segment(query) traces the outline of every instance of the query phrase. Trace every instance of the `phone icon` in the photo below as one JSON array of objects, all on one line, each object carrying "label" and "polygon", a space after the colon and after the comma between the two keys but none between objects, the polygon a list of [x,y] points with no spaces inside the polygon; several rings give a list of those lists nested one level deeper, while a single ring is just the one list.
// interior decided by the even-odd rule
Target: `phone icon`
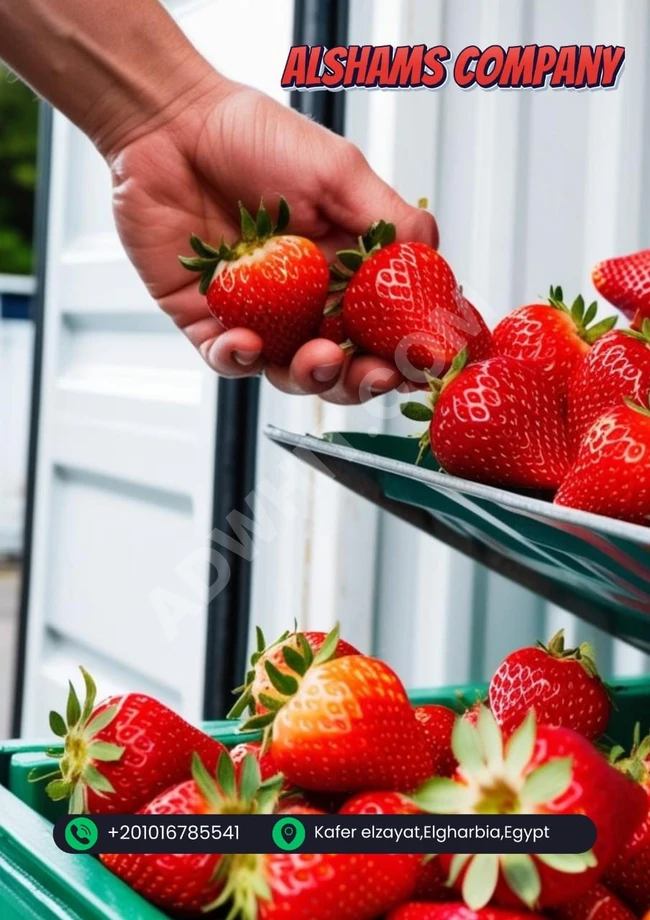
[{"label": "phone icon", "polygon": [[79,852],[91,849],[96,843],[99,836],[99,832],[97,826],[93,820],[85,816],[81,817],[78,816],[71,819],[66,826],[64,834],[65,840],[68,845],[71,849]]}]

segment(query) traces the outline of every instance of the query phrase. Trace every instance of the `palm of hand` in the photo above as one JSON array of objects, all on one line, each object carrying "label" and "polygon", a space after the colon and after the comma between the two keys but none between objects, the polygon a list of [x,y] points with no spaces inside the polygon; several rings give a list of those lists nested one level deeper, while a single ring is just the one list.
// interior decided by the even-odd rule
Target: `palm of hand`
[{"label": "palm of hand", "polygon": [[[350,173],[367,165],[354,146],[253,90],[233,85],[216,105],[212,93],[191,104],[181,117],[132,143],[113,160],[114,212],[119,234],[131,259],[153,297],[183,331],[213,369],[226,376],[244,376],[261,372],[264,362],[255,356],[263,345],[258,335],[250,330],[225,330],[208,311],[205,298],[198,292],[196,281],[178,262],[178,254],[189,254],[188,241],[191,232],[210,242],[233,242],[239,235],[237,203],[240,199],[253,211],[263,196],[272,215],[282,194],[292,208],[291,231],[317,240],[330,259],[378,216],[365,214],[348,190]],[[356,402],[371,395],[371,386],[385,391],[400,382],[399,374],[387,363],[367,356],[346,361],[340,348],[332,342],[317,339],[300,348],[290,368],[266,367],[266,373],[274,384],[289,392],[330,392],[326,398],[339,402]],[[326,368],[331,380],[319,380],[318,368]]]}]

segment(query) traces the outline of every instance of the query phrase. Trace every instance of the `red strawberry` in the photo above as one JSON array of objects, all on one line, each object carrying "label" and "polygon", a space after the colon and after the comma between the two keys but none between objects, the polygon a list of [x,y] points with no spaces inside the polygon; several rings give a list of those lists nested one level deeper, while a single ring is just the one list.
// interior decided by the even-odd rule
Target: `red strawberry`
[{"label": "red strawberry", "polygon": [[590,740],[597,740],[606,730],[612,707],[607,689],[599,676],[594,659],[594,651],[590,644],[584,643],[575,649],[565,649],[564,630],[560,630],[546,646],[541,643],[515,651],[507,656],[492,677],[489,690],[490,709],[505,735],[511,735],[533,708],[540,723],[571,728]]},{"label": "red strawberry", "polygon": [[432,748],[434,759],[434,774],[440,776],[452,776],[457,766],[457,762],[451,749],[451,741],[454,725],[457,718],[457,713],[447,707],[436,704],[429,704],[416,707],[414,711],[417,719],[423,726]]},{"label": "red strawberry", "polygon": [[243,764],[247,756],[251,755],[257,760],[260,770],[261,777],[263,781],[275,776],[279,773],[270,751],[263,751],[262,742],[245,742],[237,745],[231,749],[230,754],[231,759],[235,767],[237,777],[239,780]]},{"label": "red strawberry", "polygon": [[[436,459],[447,473],[463,478],[494,485],[526,489],[553,490],[559,486],[568,468],[568,442],[566,425],[561,406],[550,381],[532,366],[510,357],[495,357],[466,366],[467,355],[464,350],[457,357],[444,379],[430,380],[433,411],[428,433],[421,441],[423,451],[429,443]],[[411,419],[423,422],[432,412],[420,403],[409,402],[401,406],[402,414]]]},{"label": "red strawberry", "polygon": [[589,327],[597,313],[597,303],[593,303],[585,310],[584,300],[580,295],[570,308],[564,303],[562,289],[550,287],[549,303],[532,304],[518,308],[501,320],[492,332],[492,354],[506,356],[537,364],[543,374],[553,382],[559,397],[566,398],[570,373],[597,339],[612,328],[616,321],[615,316],[605,319],[594,326]]},{"label": "red strawberry", "polygon": [[626,330],[609,332],[598,341],[575,369],[570,382],[568,405],[569,432],[572,454],[576,454],[589,429],[603,413],[619,405],[625,396],[643,404],[650,390],[650,319],[645,319],[642,331]]},{"label": "red strawberry", "polygon": [[387,916],[386,920],[541,920],[541,915],[522,910],[513,910],[489,906],[475,911],[460,902],[436,903],[437,904],[412,902],[401,906],[396,909]]},{"label": "red strawberry", "polygon": [[83,707],[71,682],[65,719],[56,712],[50,712],[50,725],[54,733],[63,740],[64,751],[53,749],[47,754],[59,760],[59,771],[42,778],[51,779],[45,790],[54,801],[70,799],[70,813],[134,813],[163,790],[189,777],[193,753],[198,754],[209,770],[214,771],[224,746],[187,722],[163,704],[146,695],[133,693],[108,698],[95,707],[96,686],[89,674],[81,667],[86,694]]},{"label": "red strawberry", "polygon": [[460,718],[454,729],[453,746],[460,765],[453,781],[437,777],[424,784],[413,799],[425,811],[446,814],[584,814],[595,823],[598,837],[591,852],[569,855],[494,854],[441,856],[441,863],[450,869],[450,880],[462,893],[466,904],[475,911],[487,905],[492,899],[505,906],[551,907],[565,902],[568,889],[575,898],[587,892],[603,875],[624,843],[643,818],[647,800],[642,789],[610,765],[586,739],[570,729],[536,725],[533,711],[505,745],[493,715],[484,707],[474,728]]},{"label": "red strawberry", "polygon": [[611,517],[638,524],[648,524],[650,517],[650,414],[645,400],[643,405],[626,398],[621,404],[604,413],[591,427],[581,445],[575,460],[554,499],[557,504]]},{"label": "red strawberry", "polygon": [[615,892],[640,913],[650,910],[650,735],[640,741],[640,726],[636,725],[634,746],[629,757],[624,758],[622,748],[615,748],[612,752],[611,760],[615,766],[636,781],[645,792],[647,797],[646,818],[617,856],[607,872],[605,881]]},{"label": "red strawberry", "polygon": [[636,920],[636,915],[611,892],[603,884],[597,884],[590,891],[578,898],[567,902],[555,908],[552,915],[560,920]]},{"label": "red strawberry", "polygon": [[[354,815],[362,815],[423,814],[408,796],[393,792],[370,792],[356,795],[347,801],[340,810],[339,814]],[[448,900],[453,894],[446,885],[446,877],[441,867],[439,859],[425,859],[419,854],[403,854],[394,856],[394,860],[410,860],[415,862],[417,872],[413,897],[424,900],[437,901]],[[404,865],[404,871],[410,871],[410,866]]]},{"label": "red strawberry", "polygon": [[645,250],[633,254],[604,260],[596,265],[592,273],[593,283],[602,296],[619,309],[630,319],[634,319],[634,325],[640,327],[643,318],[650,316],[650,250]]},{"label": "red strawberry", "polygon": [[197,255],[193,258],[180,258],[181,263],[190,270],[201,273],[200,292],[207,295],[208,309],[226,329],[241,327],[253,329],[264,341],[263,355],[270,362],[282,365],[288,365],[299,347],[314,336],[322,318],[328,294],[329,271],[325,256],[311,240],[284,233],[289,222],[289,209],[285,200],[281,198],[277,224],[273,225],[262,203],[255,220],[240,203],[241,237],[231,248],[223,242],[218,248],[211,247],[193,235],[189,242]]},{"label": "red strawberry", "polygon": [[437,377],[445,373],[458,351],[465,347],[473,360],[486,357],[490,349],[490,333],[478,311],[464,298],[450,267],[439,253],[422,242],[392,243],[357,253],[352,252],[338,253],[345,267],[356,272],[348,282],[343,298],[343,324],[347,337],[364,351],[393,362],[410,379],[421,379],[421,375],[413,375],[412,369],[425,370]]},{"label": "red strawberry", "polygon": [[[228,718],[237,718],[248,708],[252,713],[267,714],[285,694],[276,687],[279,679],[285,689],[297,687],[296,681],[307,669],[317,654],[329,659],[361,654],[359,651],[336,634],[335,646],[322,649],[327,638],[335,635],[316,631],[285,633],[275,642],[267,646],[263,632],[257,628],[257,648],[251,657],[251,667],[247,674],[245,683],[234,692],[240,694],[237,702],[228,714]],[[287,676],[294,682],[287,683]]]},{"label": "red strawberry", "polygon": [[337,344],[341,345],[346,342],[347,338],[343,325],[343,320],[340,313],[333,313],[324,316],[318,329],[317,337],[327,339]]},{"label": "red strawberry", "polygon": [[[218,896],[223,888],[230,859],[217,853],[187,854],[104,854],[99,857],[104,865],[148,900],[162,909],[178,914],[199,916]],[[271,814],[277,797],[278,782],[261,784],[258,765],[254,757],[248,756],[243,764],[241,780],[237,785],[234,767],[227,753],[223,753],[219,761],[216,779],[210,775],[198,756],[193,757],[192,779],[171,787],[154,799],[139,812],[146,815]]]}]

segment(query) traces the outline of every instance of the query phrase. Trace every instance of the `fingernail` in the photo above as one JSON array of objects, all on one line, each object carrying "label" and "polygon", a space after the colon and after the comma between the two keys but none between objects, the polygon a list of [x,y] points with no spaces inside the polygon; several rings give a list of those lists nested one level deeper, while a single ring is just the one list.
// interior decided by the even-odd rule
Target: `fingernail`
[{"label": "fingernail", "polygon": [[235,351],[233,354],[234,359],[242,366],[250,366],[260,357],[260,351],[248,351],[244,350],[242,351]]},{"label": "fingernail", "polygon": [[327,383],[333,381],[338,376],[341,366],[339,362],[335,364],[325,365],[315,368],[312,375],[315,380],[320,383]]}]

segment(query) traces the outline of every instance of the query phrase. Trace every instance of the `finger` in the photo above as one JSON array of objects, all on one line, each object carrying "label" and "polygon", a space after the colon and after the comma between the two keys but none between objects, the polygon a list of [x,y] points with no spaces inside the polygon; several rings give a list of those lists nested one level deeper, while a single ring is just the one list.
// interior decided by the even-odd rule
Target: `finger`
[{"label": "finger", "polygon": [[269,364],[266,369],[266,376],[272,384],[283,391],[297,395],[321,394],[333,387],[340,375],[345,362],[345,355],[341,348],[333,342],[325,339],[315,339],[308,342],[297,351],[288,369]]},{"label": "finger", "polygon": [[421,241],[437,249],[439,242],[438,228],[434,216],[424,209],[411,206],[374,172],[363,155],[353,145],[348,145],[346,155],[349,161],[343,171],[337,163],[333,168],[329,193],[324,200],[324,206],[331,223],[356,236],[365,232],[369,225],[377,220],[382,219],[395,224],[398,239],[405,241]]},{"label": "finger", "polygon": [[368,355],[364,356],[354,357],[348,360],[344,373],[335,387],[321,395],[326,401],[342,405],[357,405],[398,387],[403,383],[403,377],[391,363]]},{"label": "finger", "polygon": [[263,344],[261,337],[251,330],[243,328],[237,328],[225,332],[221,332],[213,337],[204,338],[199,345],[199,350],[210,367],[217,373],[223,376],[234,378],[254,376],[258,374],[263,370],[265,362],[261,355]]}]

